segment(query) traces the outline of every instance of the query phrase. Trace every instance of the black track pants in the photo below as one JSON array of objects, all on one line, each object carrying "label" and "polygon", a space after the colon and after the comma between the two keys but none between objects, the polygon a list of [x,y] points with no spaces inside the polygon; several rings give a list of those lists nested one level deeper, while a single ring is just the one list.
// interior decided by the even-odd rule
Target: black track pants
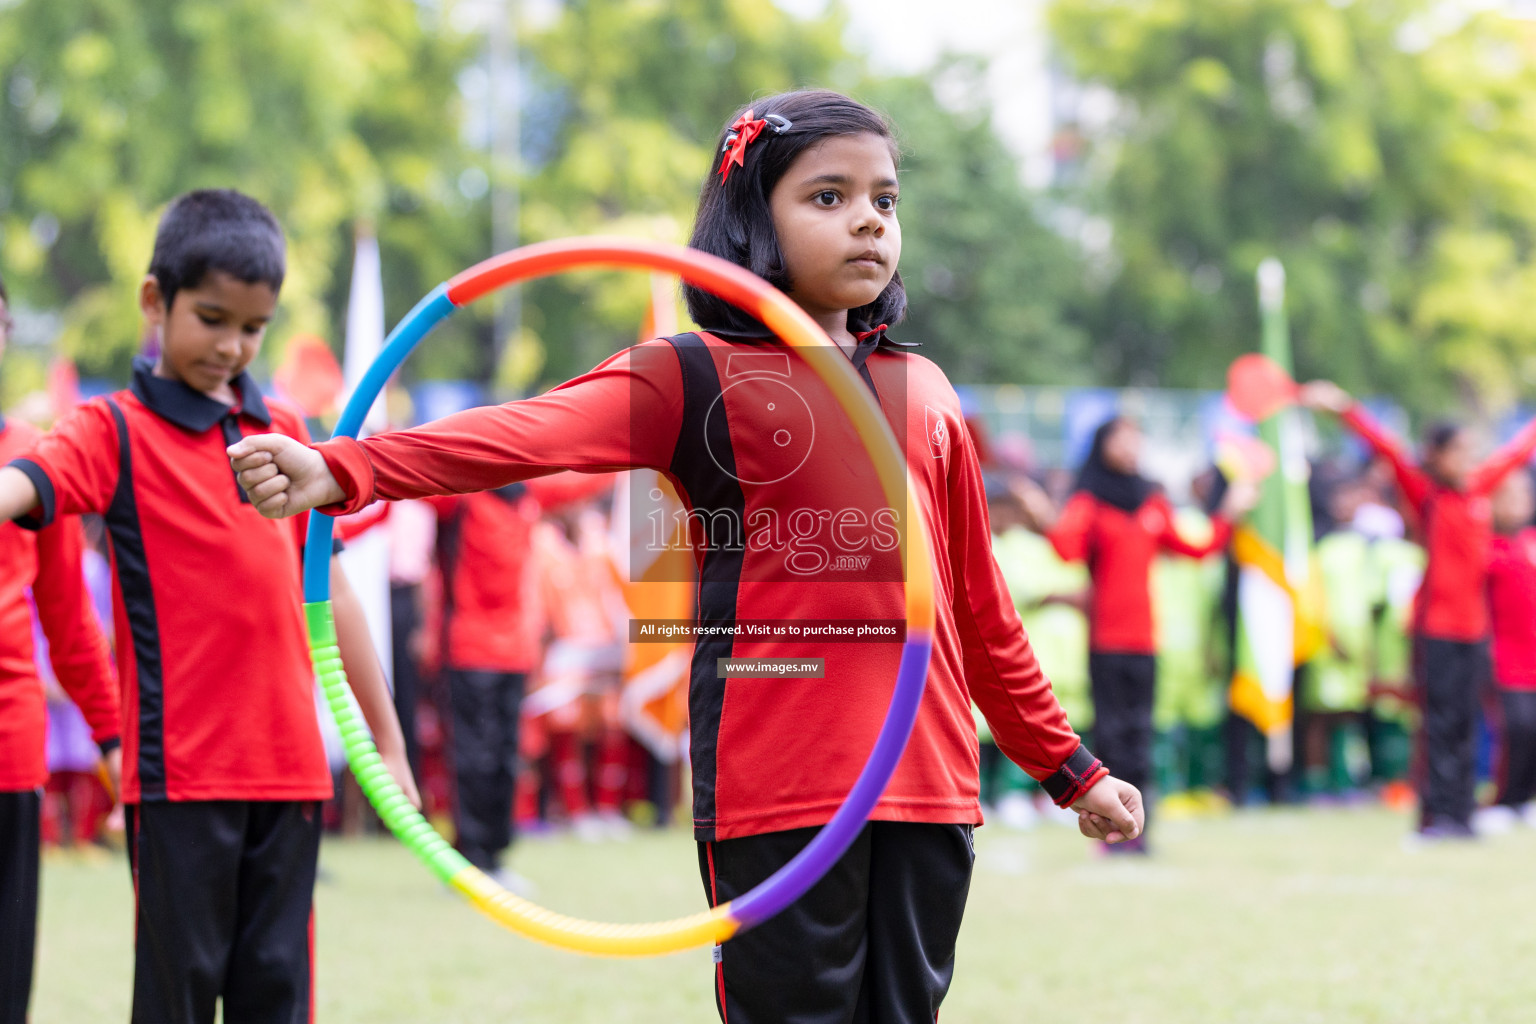
[{"label": "black track pants", "polygon": [[453,755],[456,785],[456,812],[457,848],[471,864],[487,872],[494,871],[513,838],[511,816],[517,769],[521,706],[526,676],[518,673],[454,669],[448,673],[453,715]]},{"label": "black track pants", "polygon": [[313,895],[321,831],[320,805],[316,802],[258,801],[149,802],[126,807],[128,844],[137,900],[132,1022],[136,1024],[213,1024],[216,1003],[221,998],[223,1024],[303,1024],[313,1017]]},{"label": "black track pants", "polygon": [[[955,950],[974,862],[970,825],[870,822],[836,865],[804,896],[779,915],[717,948],[716,1003],[725,1024],[932,1024],[953,977]],[[699,844],[700,871],[711,906],[741,896],[790,860],[819,830],[809,828]]]},{"label": "black track pants", "polygon": [[1423,724],[1421,742],[1421,825],[1469,826],[1474,807],[1476,730],[1480,693],[1488,678],[1490,666],[1486,644],[1424,638],[1421,649],[1421,688],[1423,703]]},{"label": "black track pants", "polygon": [[39,790],[0,792],[0,1024],[25,1024],[32,985],[38,908],[40,832],[42,799]]}]

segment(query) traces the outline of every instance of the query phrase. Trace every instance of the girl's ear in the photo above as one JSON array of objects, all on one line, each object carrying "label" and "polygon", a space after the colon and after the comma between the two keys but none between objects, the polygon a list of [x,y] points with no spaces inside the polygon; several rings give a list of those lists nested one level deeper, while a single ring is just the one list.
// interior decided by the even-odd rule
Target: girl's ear
[{"label": "girl's ear", "polygon": [[152,273],[142,279],[139,291],[139,308],[147,324],[157,329],[162,327],[169,312],[158,280]]}]

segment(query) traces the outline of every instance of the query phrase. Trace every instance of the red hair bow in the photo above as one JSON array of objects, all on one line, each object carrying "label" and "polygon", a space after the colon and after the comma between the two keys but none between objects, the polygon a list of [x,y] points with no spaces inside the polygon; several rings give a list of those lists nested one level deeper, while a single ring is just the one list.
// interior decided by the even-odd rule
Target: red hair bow
[{"label": "red hair bow", "polygon": [[727,180],[732,166],[744,166],[745,149],[767,128],[772,128],[775,133],[784,134],[792,127],[792,123],[783,117],[771,114],[762,119],[753,119],[754,110],[748,109],[728,129],[725,143],[722,151],[726,154],[722,160],[719,171],[722,183]]}]

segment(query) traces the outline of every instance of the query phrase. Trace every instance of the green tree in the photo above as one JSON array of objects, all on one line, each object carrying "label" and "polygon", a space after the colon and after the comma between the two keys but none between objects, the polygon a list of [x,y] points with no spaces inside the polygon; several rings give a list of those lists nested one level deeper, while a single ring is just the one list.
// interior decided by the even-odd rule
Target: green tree
[{"label": "green tree", "polygon": [[[568,4],[559,20],[530,40],[530,52],[562,117],[552,155],[526,180],[522,228],[530,240],[596,230],[628,231],[682,241],[687,237],[699,186],[714,162],[714,142],[727,117],[749,99],[796,87],[821,86],[845,90],[887,112],[897,124],[903,151],[904,273],[913,313],[901,336],[916,340],[962,381],[1033,381],[1085,375],[1083,333],[1064,322],[1061,311],[1077,278],[1072,254],[1059,238],[1041,226],[1013,163],[981,110],[944,110],[926,79],[875,79],[839,42],[846,25],[836,4],[821,19],[797,20],[769,5],[738,0],[691,0],[666,6],[588,1]],[[530,291],[529,317],[548,350],[547,374],[553,379],[579,371],[632,337],[647,295],[643,280],[605,276],[536,284]],[[976,67],[954,65],[948,73],[977,74]]]},{"label": "green tree", "polygon": [[[88,373],[121,379],[140,341],[134,291],[147,265],[156,217],[166,201],[190,187],[240,187],[272,205],[290,237],[290,273],[267,356],[300,329],[340,342],[353,232],[361,222],[377,226],[383,252],[388,318],[393,323],[434,284],[491,252],[488,184],[518,186],[522,242],[605,230],[683,241],[724,119],[750,98],[805,85],[841,88],[886,109],[898,124],[905,153],[907,273],[913,313],[904,331],[965,381],[1036,380],[1083,373],[1083,343],[1059,312],[1077,276],[1069,251],[1038,223],[1009,158],[980,111],[946,111],[923,80],[875,81],[841,43],[846,20],[836,3],[819,18],[798,19],[756,0],[682,0],[673,4],[572,0],[546,25],[520,25],[521,166],[500,166],[466,141],[488,113],[466,108],[459,84],[486,63],[486,39],[450,27],[451,4],[401,0],[200,0],[148,5],[131,0],[25,0],[0,9],[0,263],[22,305],[63,312],[62,345]],[[410,376],[461,376],[521,387],[565,379],[633,340],[649,294],[643,275],[586,273],[535,282],[524,290],[522,335],[495,339],[487,305],[445,324],[408,368]],[[499,369],[493,357],[506,341],[513,342]]]},{"label": "green tree", "polygon": [[353,227],[362,220],[379,224],[393,317],[484,246],[456,182],[471,159],[459,140],[457,74],[471,53],[468,42],[435,21],[433,10],[408,0],[200,0],[150,4],[128,0],[23,0],[0,13],[0,259],[22,304],[64,311],[63,346],[88,372],[122,378],[140,339],[134,292],[149,260],[157,214],[167,200],[192,187],[239,187],[270,204],[287,231],[290,263],[274,344],[293,330],[310,330],[339,342]]},{"label": "green tree", "polygon": [[1069,70],[1085,84],[1107,87],[1118,100],[1115,116],[1081,127],[1089,145],[1078,175],[1076,202],[1108,217],[1114,241],[1095,263],[1103,285],[1082,314],[1113,378],[1121,382],[1216,386],[1228,361],[1257,339],[1253,273],[1262,257],[1276,254],[1287,265],[1298,373],[1331,375],[1353,389],[1393,393],[1420,410],[1471,397],[1497,405],[1510,401],[1536,371],[1536,320],[1522,314],[1536,302],[1536,106],[1530,28],[1496,14],[1457,15],[1457,5],[1398,0],[1056,0],[1050,24]]},{"label": "green tree", "polygon": [[[740,0],[686,0],[665,4],[622,3],[611,0],[572,0],[550,26],[527,35],[533,82],[556,124],[544,152],[535,154],[523,186],[521,233],[526,242],[602,230],[686,242],[699,187],[712,166],[714,141],[731,112],[752,98],[805,86],[853,87],[863,75],[863,65],[849,56],[840,41],[845,21],[835,4],[823,18],[798,20],[770,4]],[[524,319],[545,348],[547,380],[558,380],[580,372],[634,338],[650,292],[642,275],[582,274],[539,282],[529,287]]]},{"label": "green tree", "polygon": [[[972,384],[1088,383],[1093,377],[1086,334],[1071,319],[1074,297],[1081,294],[1082,266],[1075,249],[1042,223],[1035,197],[1022,185],[1018,165],[996,136],[986,106],[951,111],[938,103],[929,77],[872,82],[863,95],[896,122],[903,151],[901,169],[902,273],[909,300],[909,316],[898,335],[923,343],[923,353],[941,364],[956,382]],[[977,77],[985,69],[972,62],[952,62],[939,73]],[[980,87],[954,90],[959,94],[982,96]]]}]

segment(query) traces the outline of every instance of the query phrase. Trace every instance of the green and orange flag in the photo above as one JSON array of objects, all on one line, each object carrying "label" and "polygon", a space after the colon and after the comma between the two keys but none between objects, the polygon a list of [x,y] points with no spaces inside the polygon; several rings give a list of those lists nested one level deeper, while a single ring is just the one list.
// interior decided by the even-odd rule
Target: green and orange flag
[{"label": "green and orange flag", "polygon": [[[1292,763],[1291,730],[1295,668],[1311,659],[1325,642],[1320,577],[1314,563],[1306,454],[1299,411],[1290,401],[1277,402],[1258,423],[1259,438],[1275,454],[1275,470],[1262,479],[1260,500],[1247,521],[1236,530],[1232,551],[1238,567],[1238,626],[1230,700],[1233,710],[1253,722],[1267,738],[1268,763],[1275,771],[1285,771]],[[1261,351],[1289,383],[1291,376],[1290,342],[1284,304],[1285,278],[1283,266],[1272,257],[1261,264],[1257,275],[1262,328]]]}]

